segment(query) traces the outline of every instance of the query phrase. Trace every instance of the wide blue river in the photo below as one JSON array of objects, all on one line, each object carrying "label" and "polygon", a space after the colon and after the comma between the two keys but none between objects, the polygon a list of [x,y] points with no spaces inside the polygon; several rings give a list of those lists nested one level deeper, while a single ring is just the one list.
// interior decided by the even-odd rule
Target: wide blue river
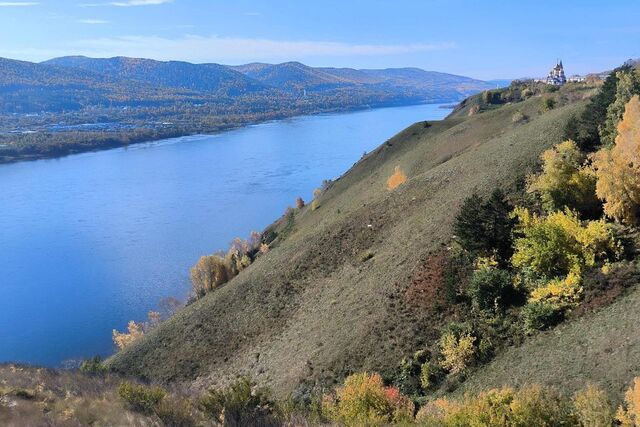
[{"label": "wide blue river", "polygon": [[112,329],[125,329],[128,319],[143,320],[149,310],[156,309],[160,300],[171,295],[184,300],[190,291],[189,269],[201,255],[224,249],[235,236],[247,237],[252,230],[262,230],[300,196],[307,200],[323,180],[338,177],[363,155],[414,121],[442,119],[450,111],[435,105],[414,106],[368,110],[354,113],[308,116],[262,124],[210,136],[185,137],[56,159],[0,165],[0,362],[11,361],[54,366],[98,354],[107,355],[113,352]]}]

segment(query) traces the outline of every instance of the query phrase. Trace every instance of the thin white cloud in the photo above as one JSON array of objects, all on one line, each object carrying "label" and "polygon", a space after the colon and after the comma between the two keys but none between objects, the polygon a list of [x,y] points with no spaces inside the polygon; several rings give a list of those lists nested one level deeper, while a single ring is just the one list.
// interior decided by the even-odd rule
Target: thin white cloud
[{"label": "thin white cloud", "polygon": [[188,35],[175,39],[159,37],[135,36],[82,40],[71,42],[63,47],[47,49],[32,48],[7,50],[0,47],[0,56],[17,57],[22,59],[43,60],[56,56],[71,55],[82,55],[94,57],[104,57],[125,56],[151,58],[159,60],[181,60],[199,63],[205,62],[234,63],[260,61],[273,62],[295,60],[303,61],[312,58],[351,57],[366,57],[400,55],[456,48],[455,44],[450,42],[405,44],[356,44],[328,41],[295,41],[212,36],[207,37]]},{"label": "thin white cloud", "polygon": [[176,39],[170,39],[161,37],[129,36],[130,37],[106,38],[78,41],[78,48],[99,56],[134,56],[168,60],[175,59],[197,62],[218,62],[268,60],[289,60],[316,57],[371,56],[398,55],[455,48],[454,43],[379,44],[355,44],[327,41],[295,41],[209,36],[186,36]]},{"label": "thin white cloud", "polygon": [[170,3],[174,0],[126,0],[124,1],[115,1],[100,3],[89,3],[79,4],[80,7],[94,7],[107,6],[126,7],[145,6],[160,5]]},{"label": "thin white cloud", "polygon": [[36,6],[40,4],[39,2],[0,2],[0,7],[25,7]]},{"label": "thin white cloud", "polygon": [[77,21],[78,23],[90,25],[102,25],[107,24],[110,22],[109,21],[98,19],[81,19]]}]

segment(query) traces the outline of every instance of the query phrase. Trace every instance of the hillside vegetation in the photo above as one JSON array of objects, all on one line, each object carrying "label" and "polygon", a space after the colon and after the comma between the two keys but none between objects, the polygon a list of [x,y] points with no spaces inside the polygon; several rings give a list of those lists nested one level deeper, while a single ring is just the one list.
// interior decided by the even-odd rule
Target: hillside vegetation
[{"label": "hillside vegetation", "polygon": [[[497,187],[512,188],[536,167],[540,153],[563,139],[565,124],[582,110],[592,90],[568,87],[556,93],[532,96],[522,102],[502,104],[473,114],[457,112],[445,121],[414,124],[366,156],[342,177],[332,183],[315,201],[315,210],[311,205],[294,211],[272,226],[271,250],[229,282],[189,306],[109,360],[109,366],[119,372],[163,383],[189,383],[195,390],[214,384],[226,384],[239,374],[249,374],[281,396],[297,391],[329,386],[352,372],[366,370],[393,372],[401,359],[437,339],[442,326],[461,314],[426,299],[430,257],[450,242],[452,221],[462,202],[474,192],[485,195]],[[386,185],[398,166],[408,180],[391,191]],[[544,108],[546,97],[554,97],[554,109]],[[513,121],[522,114],[526,119]]]},{"label": "hillside vegetation", "polygon": [[165,321],[153,311],[145,323],[130,322],[128,332],[114,331],[113,340],[121,350],[104,363],[98,358],[85,361],[78,372],[58,372],[12,365],[0,366],[0,421],[10,424],[22,418],[60,425],[131,423],[142,425],[306,426],[311,425],[409,425],[455,427],[573,426],[578,427],[640,426],[640,337],[634,327],[639,306],[640,190],[640,71],[624,65],[603,82],[597,80],[555,88],[532,82],[516,82],[506,89],[486,91],[463,102],[444,121],[416,123],[367,154],[339,179],[323,182],[309,205],[300,199],[262,233],[253,233],[247,241],[235,238],[228,251],[202,256],[190,271],[194,292],[188,304]]}]

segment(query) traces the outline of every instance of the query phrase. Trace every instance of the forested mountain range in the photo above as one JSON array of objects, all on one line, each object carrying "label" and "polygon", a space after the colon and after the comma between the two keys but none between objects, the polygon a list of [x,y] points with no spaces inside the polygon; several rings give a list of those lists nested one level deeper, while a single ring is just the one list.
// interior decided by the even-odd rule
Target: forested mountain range
[{"label": "forested mountain range", "polygon": [[121,57],[98,59],[79,56],[68,56],[37,63],[0,58],[0,162],[56,156],[95,149],[116,147],[132,143],[198,133],[211,133],[247,124],[299,115],[389,106],[458,101],[495,85],[466,77],[411,68],[376,70],[359,70],[347,68],[313,68],[297,62],[277,64],[256,63],[237,66],[231,66]]}]

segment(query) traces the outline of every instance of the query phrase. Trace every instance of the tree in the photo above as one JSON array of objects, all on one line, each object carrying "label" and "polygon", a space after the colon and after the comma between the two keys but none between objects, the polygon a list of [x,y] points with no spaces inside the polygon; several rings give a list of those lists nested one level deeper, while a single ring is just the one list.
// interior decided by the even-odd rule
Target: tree
[{"label": "tree", "polygon": [[485,201],[475,193],[464,201],[454,223],[454,231],[463,249],[484,256],[496,256],[499,263],[504,264],[510,259],[512,252],[512,232],[515,222],[511,216],[512,206],[506,199],[504,193],[499,189],[495,189],[487,201]]},{"label": "tree", "polygon": [[407,177],[400,167],[399,165],[394,168],[394,174],[391,175],[387,181],[387,186],[388,190],[393,190],[407,181]]},{"label": "tree", "polygon": [[593,97],[580,116],[578,120],[578,128],[576,141],[581,150],[588,151],[594,151],[601,145],[599,129],[605,122],[609,105],[615,100],[618,79],[617,72],[628,69],[628,67],[619,67],[606,78],[598,93]]},{"label": "tree", "polygon": [[566,207],[575,209],[589,217],[597,217],[601,212],[601,205],[596,195],[596,176],[589,167],[583,165],[585,158],[574,141],[567,140],[544,152],[541,156],[543,167],[542,173],[531,178],[528,191],[540,194],[543,206],[548,211],[562,210]]},{"label": "tree", "polygon": [[143,325],[135,322],[136,321],[130,321],[128,324],[128,333],[121,333],[114,329],[112,332],[113,340],[117,347],[121,350],[123,349],[144,335]]},{"label": "tree", "polygon": [[597,179],[596,194],[605,201],[604,208],[605,214],[621,222],[636,225],[640,218],[640,97],[634,95],[627,104],[623,117],[618,126],[618,134],[616,138],[614,147],[602,149],[596,155],[594,164],[597,172]]},{"label": "tree", "polygon": [[202,256],[196,264],[191,268],[190,273],[192,288],[196,296],[201,297],[226,282],[229,278],[227,267],[224,259],[217,255],[210,255],[208,256]]},{"label": "tree", "polygon": [[453,332],[446,332],[440,339],[440,349],[443,356],[442,367],[448,370],[452,374],[456,374],[465,370],[470,363],[474,360],[475,354],[475,344],[476,338],[468,332],[457,337]]},{"label": "tree", "polygon": [[606,147],[612,147],[615,143],[616,137],[618,133],[618,125],[622,118],[625,111],[625,106],[634,95],[640,94],[640,71],[632,69],[617,72],[617,80],[615,99],[607,108],[607,112],[605,122],[599,127],[599,131],[602,144]]}]

